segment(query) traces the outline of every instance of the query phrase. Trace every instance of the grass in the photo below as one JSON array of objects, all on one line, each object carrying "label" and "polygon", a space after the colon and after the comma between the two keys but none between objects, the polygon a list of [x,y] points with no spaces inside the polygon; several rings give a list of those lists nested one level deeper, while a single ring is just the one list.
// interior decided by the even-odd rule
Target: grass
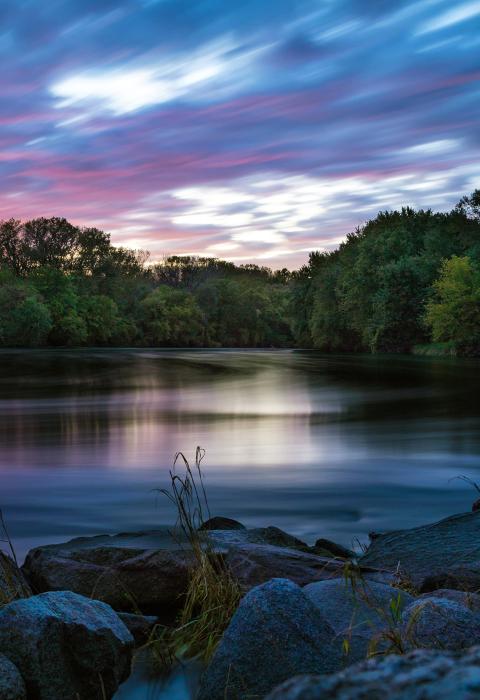
[{"label": "grass", "polygon": [[16,599],[30,596],[31,592],[25,582],[17,560],[16,553],[6,525],[2,511],[0,509],[0,543],[6,546],[7,552],[0,551],[5,555],[0,558],[0,607],[9,603]]},{"label": "grass", "polygon": [[454,343],[450,341],[448,342],[441,342],[415,345],[411,351],[415,355],[431,357],[444,357],[448,356],[452,357],[457,355],[457,351]]},{"label": "grass", "polygon": [[[229,571],[222,557],[217,554],[206,531],[199,531],[199,527],[211,516],[201,466],[206,451],[197,446],[195,457],[195,467],[191,467],[184,454],[180,452],[176,454],[170,476],[170,488],[159,490],[174,504],[177,514],[176,528],[186,537],[188,550],[194,557],[194,566],[181,611],[173,628],[157,628],[150,642],[159,661],[163,665],[192,658],[208,663],[216,648],[238,605],[241,595],[240,587]],[[179,463],[184,467],[183,473],[179,474],[176,467]]]}]

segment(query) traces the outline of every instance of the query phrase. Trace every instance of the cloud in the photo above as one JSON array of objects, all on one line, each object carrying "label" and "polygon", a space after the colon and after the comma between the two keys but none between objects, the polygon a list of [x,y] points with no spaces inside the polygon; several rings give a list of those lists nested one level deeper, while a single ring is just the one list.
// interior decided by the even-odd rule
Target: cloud
[{"label": "cloud", "polygon": [[480,16],[480,2],[477,0],[453,7],[442,13],[431,18],[424,23],[416,30],[416,34],[420,35],[442,30],[475,17]]},{"label": "cloud", "polygon": [[221,255],[240,261],[268,260],[274,265],[300,266],[313,248],[331,249],[348,232],[381,209],[410,205],[446,209],[479,184],[480,143],[478,139],[478,31],[474,20],[480,4],[471,0],[454,5],[446,0],[405,1],[335,0],[320,4],[314,0],[227,3],[216,0],[163,0],[159,2],[128,0],[59,0],[53,4],[5,0],[0,4],[2,72],[0,76],[1,217],[65,216],[80,224],[99,226],[112,233],[113,242],[151,249],[153,260],[167,253]]}]

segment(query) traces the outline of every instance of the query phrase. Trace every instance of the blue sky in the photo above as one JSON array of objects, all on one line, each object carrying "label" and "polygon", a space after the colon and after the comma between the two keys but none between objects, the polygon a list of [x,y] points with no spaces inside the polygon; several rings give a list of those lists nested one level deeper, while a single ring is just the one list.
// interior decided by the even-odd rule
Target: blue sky
[{"label": "blue sky", "polygon": [[197,253],[280,267],[295,267],[306,261],[309,250],[334,248],[347,233],[382,209],[408,205],[444,210],[480,184],[480,0],[396,2],[379,0],[251,0],[235,1],[177,0],[2,0],[0,7],[0,145],[0,218],[62,215],[79,224],[105,228],[116,243],[150,250],[154,259],[173,253]]}]

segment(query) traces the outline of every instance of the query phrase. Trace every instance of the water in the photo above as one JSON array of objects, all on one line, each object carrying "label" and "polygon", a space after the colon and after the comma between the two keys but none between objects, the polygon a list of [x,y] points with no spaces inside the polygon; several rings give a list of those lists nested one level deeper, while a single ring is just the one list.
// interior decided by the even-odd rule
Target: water
[{"label": "water", "polygon": [[275,524],[311,542],[321,535],[350,546],[354,537],[366,542],[368,532],[416,525],[468,509],[477,494],[463,482],[449,480],[462,473],[480,481],[480,375],[477,361],[404,357],[326,356],[311,352],[277,351],[239,351],[64,350],[58,351],[5,351],[0,353],[0,503],[20,557],[32,546],[81,535],[142,529],[173,521],[173,513],[166,499],[158,496],[152,490],[166,485],[173,455],[179,449],[192,456],[197,444],[208,450],[204,463],[212,513],[238,518],[247,525]]}]

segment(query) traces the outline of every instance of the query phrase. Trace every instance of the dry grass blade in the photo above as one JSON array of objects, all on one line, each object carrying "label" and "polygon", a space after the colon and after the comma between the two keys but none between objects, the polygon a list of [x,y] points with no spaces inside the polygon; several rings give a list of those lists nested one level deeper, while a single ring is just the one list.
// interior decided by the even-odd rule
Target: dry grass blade
[{"label": "dry grass blade", "polygon": [[[206,662],[210,659],[240,600],[240,588],[228,569],[222,557],[216,552],[207,532],[198,530],[207,518],[211,518],[201,465],[206,452],[197,446],[195,457],[195,466],[193,470],[184,454],[180,452],[175,455],[173,468],[170,472],[170,489],[159,490],[175,505],[177,513],[176,525],[186,538],[188,549],[194,554],[195,564],[190,580],[183,607],[174,628],[157,630],[157,637],[152,639],[151,643],[161,664],[196,657]],[[182,464],[184,471],[181,475],[176,472],[178,463]]]}]

